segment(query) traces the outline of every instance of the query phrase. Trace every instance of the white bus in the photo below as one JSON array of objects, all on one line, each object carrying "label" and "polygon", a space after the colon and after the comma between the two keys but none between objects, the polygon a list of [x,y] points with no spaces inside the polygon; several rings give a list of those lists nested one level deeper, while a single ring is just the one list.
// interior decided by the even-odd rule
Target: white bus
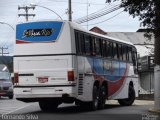
[{"label": "white bus", "polygon": [[75,23],[70,22],[66,21],[36,21],[34,22],[29,22],[18,24],[16,27],[16,39],[14,55],[14,91],[16,99],[26,102],[39,102],[40,108],[43,110],[48,110],[55,109],[62,103],[75,103],[76,105],[85,106],[94,110],[103,108],[106,100],[116,99],[122,105],[132,105],[135,99],[138,95],[138,86],[137,63],[136,50],[135,46],[131,43],[127,42],[121,40],[98,34],[88,31],[81,27]]}]

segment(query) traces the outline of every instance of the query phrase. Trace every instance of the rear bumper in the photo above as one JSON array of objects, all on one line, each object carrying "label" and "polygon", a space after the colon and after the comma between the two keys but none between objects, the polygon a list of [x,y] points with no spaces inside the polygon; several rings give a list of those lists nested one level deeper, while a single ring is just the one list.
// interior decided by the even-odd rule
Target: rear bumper
[{"label": "rear bumper", "polygon": [[59,85],[57,86],[31,86],[33,87],[29,86],[14,86],[14,92],[15,96],[17,99],[20,98],[28,99],[29,98],[36,98],[34,99],[39,98],[60,98],[66,95],[69,97],[76,97],[75,90],[76,90],[75,87],[76,89],[75,85],[65,85],[61,86]]},{"label": "rear bumper", "polygon": [[6,91],[4,92],[0,92],[0,96],[13,96],[13,91]]}]

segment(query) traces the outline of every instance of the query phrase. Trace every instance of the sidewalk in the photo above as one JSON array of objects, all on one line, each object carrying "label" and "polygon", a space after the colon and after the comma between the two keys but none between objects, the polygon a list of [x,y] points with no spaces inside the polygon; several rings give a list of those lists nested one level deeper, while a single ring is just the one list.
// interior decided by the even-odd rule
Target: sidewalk
[{"label": "sidewalk", "polygon": [[[138,106],[137,105],[139,106],[142,105],[153,105],[154,107],[154,101],[148,100],[135,100],[133,104],[134,105]],[[113,105],[119,105],[118,101],[116,100],[110,100],[106,101],[106,104],[113,104],[111,105],[115,104]],[[160,110],[156,110],[153,108],[151,108],[147,111],[154,113],[160,114]]]},{"label": "sidewalk", "polygon": [[[154,105],[154,101],[144,100],[135,100],[133,104],[134,105]],[[108,100],[107,99],[106,104],[119,104],[117,100]]]}]

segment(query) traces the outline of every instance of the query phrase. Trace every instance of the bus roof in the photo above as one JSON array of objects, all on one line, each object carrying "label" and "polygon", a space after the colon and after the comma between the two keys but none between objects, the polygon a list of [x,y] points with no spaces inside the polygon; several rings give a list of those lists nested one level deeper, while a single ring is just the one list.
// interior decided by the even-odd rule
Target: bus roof
[{"label": "bus roof", "polygon": [[62,22],[70,24],[70,26],[74,29],[86,32],[87,33],[89,33],[93,35],[101,37],[110,39],[114,41],[123,43],[134,46],[134,44],[130,42],[122,40],[117,38],[109,37],[110,36],[100,34],[86,30],[85,28],[78,24],[74,22],[72,22],[65,20],[64,21],[60,20],[46,19],[48,20],[42,20],[32,21],[20,23],[17,24],[31,23],[32,22],[48,22],[53,21],[58,22]]}]

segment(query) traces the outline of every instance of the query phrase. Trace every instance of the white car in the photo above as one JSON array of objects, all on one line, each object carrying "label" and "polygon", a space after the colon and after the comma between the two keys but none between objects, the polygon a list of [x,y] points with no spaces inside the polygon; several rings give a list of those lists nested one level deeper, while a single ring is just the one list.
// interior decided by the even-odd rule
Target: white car
[{"label": "white car", "polygon": [[6,65],[2,64],[0,64],[0,98],[2,96],[9,97],[9,99],[13,99],[13,95],[14,97],[13,92],[13,84],[12,83],[10,74],[8,69]]}]

